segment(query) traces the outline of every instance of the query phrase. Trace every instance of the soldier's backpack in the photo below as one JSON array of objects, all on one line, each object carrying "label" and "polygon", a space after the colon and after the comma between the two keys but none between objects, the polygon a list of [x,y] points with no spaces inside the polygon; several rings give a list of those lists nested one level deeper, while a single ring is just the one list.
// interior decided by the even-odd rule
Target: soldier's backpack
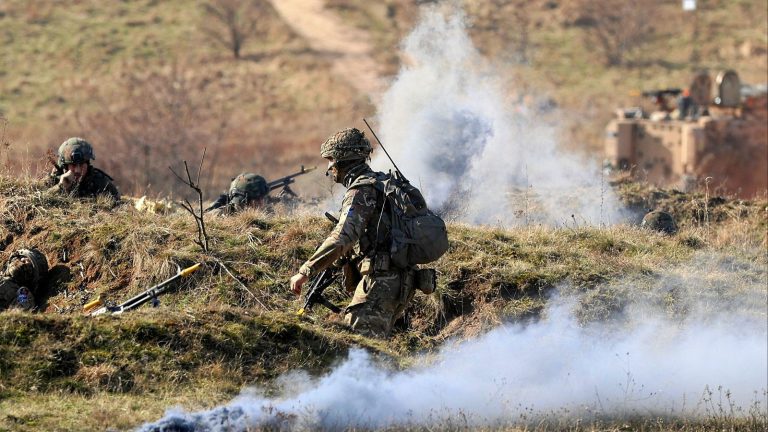
[{"label": "soldier's backpack", "polygon": [[440,258],[448,249],[449,245],[446,225],[442,218],[429,210],[421,192],[397,171],[389,174],[378,175],[373,186],[383,194],[385,201],[389,204],[391,223],[391,235],[390,257],[393,264],[402,268],[419,264],[427,264]]}]

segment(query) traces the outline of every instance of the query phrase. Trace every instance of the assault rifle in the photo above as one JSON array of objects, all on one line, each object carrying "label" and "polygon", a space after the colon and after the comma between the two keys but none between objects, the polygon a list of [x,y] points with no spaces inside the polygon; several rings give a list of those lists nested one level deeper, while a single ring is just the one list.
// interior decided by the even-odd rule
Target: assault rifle
[{"label": "assault rifle", "polygon": [[178,267],[176,275],[152,287],[117,306],[112,306],[104,305],[100,297],[84,306],[84,313],[93,316],[99,315],[107,313],[116,315],[137,308],[147,302],[152,300],[154,307],[159,303],[157,297],[169,290],[172,283],[182,278],[187,277],[200,268],[202,264],[198,263],[182,270],[179,266]]},{"label": "assault rifle", "polygon": [[[297,310],[297,315],[302,316],[308,311],[311,311],[314,305],[321,304],[330,310],[335,313],[340,313],[342,309],[332,303],[323,296],[324,290],[337,280],[340,269],[332,266],[325,269],[311,284],[305,295],[305,301],[301,309]],[[325,216],[333,223],[338,225],[339,220],[326,211]]]},{"label": "assault rifle", "polygon": [[333,267],[329,267],[322,272],[312,283],[305,296],[305,301],[303,307],[297,311],[297,315],[302,316],[308,311],[311,311],[314,305],[319,303],[326,307],[334,313],[340,313],[342,309],[332,303],[323,296],[323,291],[333,283],[337,279],[339,269]]}]

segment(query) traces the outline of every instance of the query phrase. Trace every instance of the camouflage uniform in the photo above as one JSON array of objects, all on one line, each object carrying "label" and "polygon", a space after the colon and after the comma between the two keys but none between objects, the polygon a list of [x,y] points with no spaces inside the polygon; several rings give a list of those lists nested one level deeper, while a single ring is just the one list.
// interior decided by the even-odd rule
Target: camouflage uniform
[{"label": "camouflage uniform", "polygon": [[[50,186],[48,190],[51,193],[65,193],[79,198],[90,197],[96,197],[99,195],[109,195],[116,201],[120,199],[120,195],[110,176],[101,170],[90,165],[90,161],[95,159],[91,145],[81,138],[70,138],[63,143],[59,148],[59,158],[58,162],[60,169],[53,172],[50,177],[49,182]],[[64,172],[60,172],[61,170],[66,171],[66,165],[72,163],[80,163],[83,162],[88,162],[88,170],[81,180],[69,191],[65,191],[59,183],[60,179]]]},{"label": "camouflage uniform", "polygon": [[250,173],[241,173],[232,180],[227,194],[223,194],[209,207],[204,211],[214,216],[230,215],[243,210],[249,206],[253,206],[257,207],[269,202],[269,191],[266,180],[261,176]]},{"label": "camouflage uniform", "polygon": [[[347,187],[341,208],[339,221],[332,232],[311,257],[301,267],[298,273],[312,277],[344,257],[349,259],[344,269],[345,284],[348,288],[355,287],[353,298],[345,310],[344,322],[353,329],[368,336],[385,337],[390,334],[393,324],[402,314],[414,294],[414,268],[397,268],[392,265],[388,250],[390,217],[385,213],[382,218],[383,195],[374,186],[381,173],[376,173],[361,159],[358,164],[349,168],[341,183]],[[331,137],[323,147],[348,138],[366,140],[359,131],[347,129]],[[322,151],[323,156],[327,157],[328,152]]]},{"label": "camouflage uniform", "polygon": [[27,310],[35,308],[35,297],[41,280],[48,274],[48,263],[45,255],[33,247],[32,249],[21,249],[14,252],[7,263],[0,279],[0,311],[10,307],[17,307]]}]

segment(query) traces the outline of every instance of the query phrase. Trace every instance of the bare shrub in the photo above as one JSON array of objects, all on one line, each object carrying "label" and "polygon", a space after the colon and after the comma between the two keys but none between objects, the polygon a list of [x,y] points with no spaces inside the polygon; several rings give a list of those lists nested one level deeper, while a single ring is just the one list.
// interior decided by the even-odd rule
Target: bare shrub
[{"label": "bare shrub", "polygon": [[200,29],[213,42],[231,51],[235,59],[240,59],[241,51],[246,41],[257,34],[259,27],[258,23],[264,12],[265,5],[261,1],[255,0],[212,0],[202,4],[203,18]]},{"label": "bare shrub", "polygon": [[623,0],[577,0],[568,3],[566,13],[571,17],[573,24],[584,28],[585,42],[599,51],[602,56],[606,66],[617,66],[625,64],[626,60],[634,54],[647,42],[654,37],[656,29],[655,24],[656,20],[660,19],[658,9],[661,3],[657,0],[634,2],[630,2]]},{"label": "bare shrub", "polygon": [[168,173],[168,165],[177,166],[180,160],[193,160],[203,147],[211,148],[210,164],[215,167],[218,158],[217,145],[223,140],[228,128],[229,111],[224,101],[200,90],[205,79],[176,63],[143,73],[139,68],[125,68],[125,72],[120,76],[115,90],[109,91],[100,88],[91,95],[100,109],[96,111],[81,112],[77,114],[77,123],[96,147],[97,165],[103,168],[118,181],[118,185],[124,194],[148,194],[171,195],[182,192],[189,193]]}]

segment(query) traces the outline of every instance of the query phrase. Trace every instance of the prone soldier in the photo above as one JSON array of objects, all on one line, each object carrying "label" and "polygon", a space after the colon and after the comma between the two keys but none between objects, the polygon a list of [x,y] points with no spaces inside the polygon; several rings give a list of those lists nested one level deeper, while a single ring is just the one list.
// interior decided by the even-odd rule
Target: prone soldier
[{"label": "prone soldier", "polygon": [[33,310],[36,306],[35,297],[40,294],[39,290],[40,282],[48,274],[48,262],[44,254],[35,248],[29,249],[19,249],[13,253],[6,264],[0,277],[0,311],[10,307],[16,307],[26,310]]},{"label": "prone soldier", "polygon": [[643,218],[641,224],[642,227],[656,231],[665,234],[672,235],[677,233],[678,228],[674,218],[670,213],[658,210],[654,210],[647,213]]},{"label": "prone soldier", "polygon": [[[268,183],[262,176],[251,173],[241,173],[232,180],[228,192],[219,196],[217,200],[204,211],[215,215],[230,215],[248,207],[257,208],[262,208],[268,205],[289,202],[298,196],[290,188],[290,184],[294,183],[296,177],[307,173],[315,169],[315,167],[306,169],[302,166],[300,171]],[[274,198],[269,196],[270,192],[281,187],[282,189],[278,197]]]},{"label": "prone soldier", "polygon": [[266,180],[262,176],[251,173],[241,173],[232,180],[228,192],[219,196],[219,198],[209,207],[205,211],[217,216],[233,214],[248,207],[259,208],[264,205],[269,193]]},{"label": "prone soldier", "polygon": [[91,165],[91,160],[95,160],[93,148],[88,142],[81,138],[75,137],[68,139],[61,144],[58,150],[58,159],[49,181],[50,187],[48,192],[70,194],[76,197],[96,197],[100,195],[111,196],[116,202],[120,197],[118,190],[113,183],[113,179],[103,171]]}]

